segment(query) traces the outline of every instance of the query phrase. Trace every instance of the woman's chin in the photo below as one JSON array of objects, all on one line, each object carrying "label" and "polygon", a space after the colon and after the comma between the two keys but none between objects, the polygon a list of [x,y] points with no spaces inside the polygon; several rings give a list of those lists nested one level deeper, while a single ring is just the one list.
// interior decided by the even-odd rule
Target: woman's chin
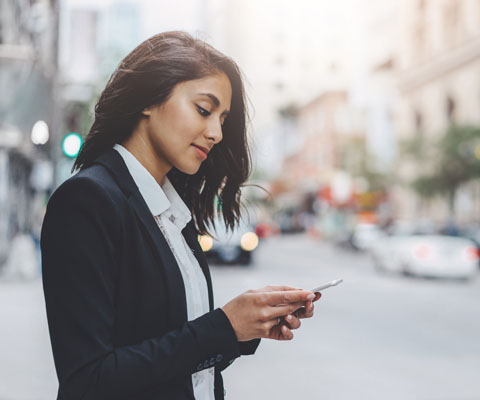
[{"label": "woman's chin", "polygon": [[195,165],[188,165],[176,167],[177,169],[183,173],[190,175],[193,175],[197,173],[201,165],[202,164],[199,164]]}]

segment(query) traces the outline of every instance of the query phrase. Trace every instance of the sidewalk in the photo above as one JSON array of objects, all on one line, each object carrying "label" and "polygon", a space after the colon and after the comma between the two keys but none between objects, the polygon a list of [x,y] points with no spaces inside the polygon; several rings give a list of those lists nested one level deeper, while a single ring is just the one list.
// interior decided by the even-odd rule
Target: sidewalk
[{"label": "sidewalk", "polygon": [[29,281],[8,281],[0,276],[0,319],[2,327],[0,331],[0,400],[50,400],[56,398],[57,381],[52,357],[45,311],[41,278]]}]

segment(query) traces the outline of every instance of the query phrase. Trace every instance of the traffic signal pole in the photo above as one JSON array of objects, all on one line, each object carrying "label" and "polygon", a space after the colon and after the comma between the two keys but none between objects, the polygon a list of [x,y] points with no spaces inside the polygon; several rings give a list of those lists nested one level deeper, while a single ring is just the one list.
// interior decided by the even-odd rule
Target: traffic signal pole
[{"label": "traffic signal pole", "polygon": [[62,95],[59,83],[59,75],[60,71],[59,64],[59,46],[60,24],[60,0],[56,0],[52,2],[54,31],[53,38],[53,57],[51,79],[53,103],[52,105],[51,126],[52,126],[51,133],[50,158],[53,165],[52,192],[56,189],[61,182],[59,182],[58,166],[61,155],[61,151],[60,146],[62,134]]}]

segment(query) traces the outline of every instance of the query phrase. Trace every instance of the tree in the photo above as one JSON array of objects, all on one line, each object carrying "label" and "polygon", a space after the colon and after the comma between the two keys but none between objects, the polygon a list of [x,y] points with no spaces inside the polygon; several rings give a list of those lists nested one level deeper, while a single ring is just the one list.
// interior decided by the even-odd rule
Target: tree
[{"label": "tree", "polygon": [[412,186],[421,197],[431,197],[437,194],[447,196],[450,210],[453,214],[455,203],[455,199],[456,193],[460,186],[472,180],[480,178],[480,127],[474,126],[452,125],[435,145],[436,158],[434,161],[434,168],[432,173],[421,175],[412,182]]},{"label": "tree", "polygon": [[368,152],[366,144],[366,138],[363,136],[353,136],[355,137],[345,138],[339,147],[338,162],[338,166],[356,178],[362,178],[367,182],[369,191],[386,192],[391,178],[387,173],[379,171],[374,167],[374,156]]}]

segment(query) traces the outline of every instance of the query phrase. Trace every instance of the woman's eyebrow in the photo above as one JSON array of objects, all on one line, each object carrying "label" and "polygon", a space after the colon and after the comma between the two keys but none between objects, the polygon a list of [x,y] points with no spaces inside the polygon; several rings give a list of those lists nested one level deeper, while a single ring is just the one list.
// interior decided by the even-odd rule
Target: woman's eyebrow
[{"label": "woman's eyebrow", "polygon": [[[215,106],[217,107],[220,105],[220,101],[219,100],[214,94],[210,93],[199,93],[199,95],[206,96],[211,99]],[[230,112],[230,110],[225,110],[222,114],[228,115]]]}]

